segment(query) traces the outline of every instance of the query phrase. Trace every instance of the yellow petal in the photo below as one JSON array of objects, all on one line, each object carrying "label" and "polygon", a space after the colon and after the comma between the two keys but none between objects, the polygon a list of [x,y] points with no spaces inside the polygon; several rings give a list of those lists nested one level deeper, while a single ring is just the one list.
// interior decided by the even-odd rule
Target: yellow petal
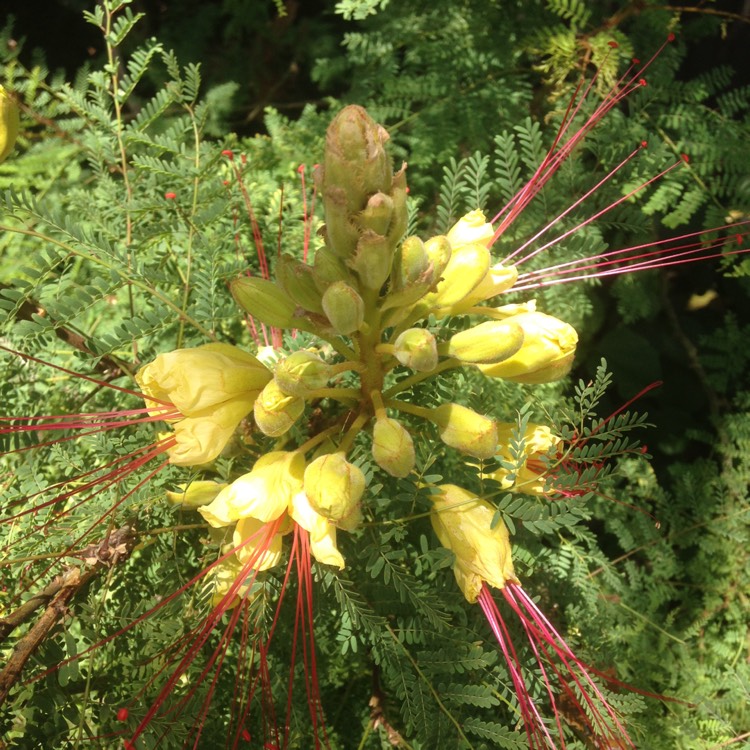
[{"label": "yellow petal", "polygon": [[233,535],[233,543],[236,548],[236,555],[239,561],[243,564],[251,563],[254,570],[263,571],[275,566],[281,561],[282,551],[282,537],[281,533],[271,534],[269,530],[269,524],[254,518],[247,517],[239,520]]}]

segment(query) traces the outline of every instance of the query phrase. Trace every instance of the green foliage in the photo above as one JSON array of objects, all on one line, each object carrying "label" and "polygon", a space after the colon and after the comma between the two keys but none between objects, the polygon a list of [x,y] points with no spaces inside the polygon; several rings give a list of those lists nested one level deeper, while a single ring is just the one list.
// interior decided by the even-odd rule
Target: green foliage
[{"label": "green foliage", "polygon": [[[429,521],[429,485],[456,481],[489,498],[512,535],[516,572],[574,649],[596,669],[645,691],[678,698],[671,704],[621,691],[608,697],[632,727],[636,746],[657,750],[702,750],[741,742],[748,717],[747,605],[749,437],[747,281],[704,271],[667,282],[638,277],[554,286],[537,292],[539,308],[574,323],[582,339],[576,380],[530,388],[461,371],[398,395],[426,407],[454,399],[516,425],[506,469],[518,472],[525,457],[524,427],[530,422],[551,423],[565,448],[540,457],[551,497],[511,493],[484,476],[495,464],[471,465],[441,445],[423,421],[406,421],[415,435],[418,471],[402,480],[382,475],[360,442],[353,455],[370,480],[363,528],[339,541],[348,566],[341,572],[316,564],[314,614],[320,691],[331,748],[420,748],[524,748],[528,745],[509,671],[480,609],[465,602],[454,582],[452,553],[439,547]],[[274,267],[278,249],[299,258],[317,247],[311,166],[320,159],[329,112],[316,100],[292,117],[282,107],[265,109],[265,135],[242,139],[235,135],[237,97],[255,96],[262,110],[268,82],[225,77],[185,60],[142,29],[151,20],[125,3],[108,0],[85,13],[105,41],[105,57],[69,81],[40,62],[26,65],[8,27],[0,35],[3,82],[23,103],[23,131],[15,154],[0,166],[3,191],[0,280],[1,344],[39,359],[21,359],[3,351],[2,416],[56,415],[142,408],[142,398],[106,386],[134,389],[133,372],[160,352],[220,339],[254,350],[268,334],[240,317],[226,284],[242,273],[260,274],[262,256]],[[155,438],[153,426],[143,424],[59,442],[33,431],[0,435],[3,525],[0,601],[5,615],[46,585],[88,545],[126,523],[135,526],[138,542],[130,558],[103,571],[71,601],[66,618],[39,647],[0,714],[8,747],[115,747],[144,717],[211,609],[211,576],[188,583],[219,557],[220,545],[197,514],[165,503],[164,491],[193,478],[233,479],[274,443],[254,444],[241,435],[212,467],[196,474],[169,467],[144,481],[157,464],[49,506],[38,506],[117,458],[127,463]],[[677,19],[647,2],[639,15],[607,28],[607,7],[586,0],[431,2],[337,2],[334,12],[347,24],[342,49],[333,48],[330,26],[296,53],[318,85],[343,101],[359,101],[391,129],[395,154],[410,162],[411,231],[445,232],[465,211],[481,206],[490,216],[512,198],[543,161],[581,72],[597,75],[594,91],[573,120],[575,128],[623,71],[623,59],[651,54]],[[528,249],[573,232],[523,266],[524,271],[595,255],[608,248],[653,242],[675,227],[695,232],[745,216],[750,190],[749,87],[737,85],[729,66],[705,67],[697,76],[679,72],[693,38],[688,34],[667,48],[648,71],[648,85],[607,116],[495,245],[497,261],[553,223]],[[236,732],[242,708],[233,671],[249,682],[261,662],[241,630],[277,631],[269,658],[270,696],[283,721],[291,669],[296,584],[285,584],[283,567],[269,570],[257,584],[248,621],[235,627],[214,684],[200,676],[231,626],[228,614],[208,638],[140,739],[141,747],[211,746]],[[298,652],[289,747],[308,748],[314,743]],[[545,713],[545,685],[520,623],[508,615],[509,632],[530,675],[529,690]],[[679,159],[685,151],[691,160],[592,224],[581,223]],[[562,213],[646,138],[650,147],[570,213]],[[268,3],[246,19],[268,31],[283,16],[281,3]],[[709,284],[719,290],[715,306],[687,313],[685,302]],[[666,385],[623,412],[620,405],[658,377]],[[264,707],[254,702],[244,723],[260,738]],[[685,28],[698,40],[715,33],[710,17]],[[244,51],[227,26],[227,59],[235,64]],[[29,624],[0,643],[5,661]],[[199,22],[184,39],[206,50]],[[566,723],[570,749],[588,746]],[[273,625],[280,591],[286,590],[280,619]],[[116,716],[123,706],[131,710],[126,726]],[[302,334],[287,349],[309,345]],[[305,163],[306,195],[298,170]]]}]

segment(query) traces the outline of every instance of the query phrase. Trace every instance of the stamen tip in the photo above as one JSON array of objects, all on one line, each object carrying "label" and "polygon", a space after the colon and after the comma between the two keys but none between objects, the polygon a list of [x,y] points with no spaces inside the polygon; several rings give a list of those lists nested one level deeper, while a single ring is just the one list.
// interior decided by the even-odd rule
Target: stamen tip
[{"label": "stamen tip", "polygon": [[165,192],[164,197],[165,199],[170,200],[175,200],[177,196],[178,195],[174,192],[168,191],[170,192]]},{"label": "stamen tip", "polygon": [[129,715],[129,710],[126,708],[120,708],[117,712],[116,717],[118,721],[126,721]]},{"label": "stamen tip", "polygon": [[607,44],[611,49],[615,49],[619,48],[619,44],[615,41],[614,40],[610,40]]},{"label": "stamen tip", "polygon": [[675,34],[670,32],[667,37],[667,42],[670,43],[674,41],[676,37]]},{"label": "stamen tip", "polygon": [[690,158],[686,153],[682,153],[681,156],[682,161],[687,164],[688,163],[690,162]]},{"label": "stamen tip", "polygon": [[221,155],[222,155],[226,157],[231,161],[234,157],[233,151],[229,149],[226,149],[221,151]]}]

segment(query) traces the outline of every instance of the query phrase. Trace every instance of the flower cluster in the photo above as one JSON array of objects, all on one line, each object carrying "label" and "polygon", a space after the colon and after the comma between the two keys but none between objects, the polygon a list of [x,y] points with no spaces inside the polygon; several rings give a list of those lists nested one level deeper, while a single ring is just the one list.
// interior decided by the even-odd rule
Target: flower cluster
[{"label": "flower cluster", "polygon": [[[224,612],[247,596],[256,574],[281,563],[285,534],[306,532],[310,554],[319,562],[342,570],[346,563],[337,545],[337,530],[354,531],[363,519],[361,504],[368,478],[350,457],[365,432],[373,461],[387,474],[401,479],[417,468],[413,426],[423,419],[445,445],[475,459],[495,459],[498,467],[483,474],[504,489],[540,496],[548,491],[548,459],[561,441],[547,426],[528,424],[520,437],[512,426],[453,401],[427,407],[399,397],[408,389],[452,368],[469,367],[488,377],[530,384],[547,383],[569,373],[578,341],[575,330],[565,322],[536,310],[535,303],[492,306],[492,300],[512,288],[519,275],[512,265],[493,263],[489,248],[495,233],[480,211],[468,213],[444,236],[403,238],[406,227],[405,167],[394,174],[385,147],[388,135],[361,107],[349,106],[336,116],[328,131],[324,163],[317,176],[326,211],[324,241],[310,265],[285,255],[280,258],[275,279],[242,277],[231,285],[235,299],[252,318],[274,328],[303,330],[320,340],[318,346],[258,359],[229,345],[216,344],[164,354],[141,370],[137,379],[152,415],[161,414],[174,431],[168,450],[172,464],[203,465],[219,456],[241,420],[251,415],[255,430],[277,443],[255,460],[251,470],[229,483],[197,481],[170,495],[172,500],[197,510],[212,528],[232,531],[214,575],[214,603]],[[503,590],[521,585],[513,570],[509,533],[490,503],[453,484],[432,488],[432,524],[439,541],[455,554],[454,573],[468,602],[479,602],[490,618],[488,585]],[[548,734],[516,663],[508,662],[530,739]],[[301,420],[308,404],[324,401],[333,415],[320,429],[302,428]],[[545,647],[565,649],[525,618],[524,622],[538,656]],[[457,332],[445,323],[463,315],[470,324]],[[597,712],[594,699],[585,698],[587,710]],[[603,716],[617,719],[604,701]],[[592,726],[594,732],[608,737],[612,734]]]},{"label": "flower cluster", "polygon": [[[245,615],[258,589],[259,574],[288,562],[284,584],[296,566],[299,592],[292,651],[300,633],[309,679],[306,686],[315,735],[326,732],[317,696],[312,617],[312,559],[338,572],[347,566],[340,532],[357,532],[365,517],[378,519],[366,496],[373,463],[390,477],[422,479],[416,441],[433,438],[462,456],[469,467],[481,462],[477,480],[510,492],[545,498],[556,494],[556,470],[571,473],[563,438],[548,426],[528,422],[508,423],[454,401],[419,403],[410,394],[448,371],[465,367],[474,377],[534,385],[558,380],[570,372],[579,338],[571,325],[536,309],[535,301],[498,305],[500,295],[536,283],[533,273],[522,275],[510,261],[493,262],[490,248],[508,222],[495,229],[479,209],[466,214],[446,234],[425,239],[405,235],[407,222],[405,166],[394,173],[386,148],[388,134],[358,105],[341,110],[328,129],[324,159],[315,179],[326,210],[322,241],[310,264],[284,253],[276,261],[273,278],[244,276],[231,283],[232,296],[251,319],[274,329],[273,341],[289,344],[294,350],[251,353],[223,342],[162,353],[135,375],[144,408],[116,413],[30,418],[35,425],[2,427],[1,432],[79,428],[88,434],[138,422],[165,423],[153,445],[113,460],[99,476],[86,474],[77,487],[23,513],[57,504],[62,518],[73,494],[118,482],[126,473],[165,453],[165,463],[194,469],[193,479],[167,495],[170,501],[199,513],[221,545],[217,561],[187,584],[208,577],[213,609],[156,701],[131,736],[132,747],[224,615],[229,613],[228,632],[250,620]],[[440,544],[452,553],[454,578],[467,601],[480,606],[506,660],[519,711],[532,748],[565,747],[561,702],[577,711],[597,747],[633,747],[628,733],[595,678],[604,676],[581,661],[525,591],[514,570],[509,531],[491,500],[454,484],[431,485],[426,479],[432,526]],[[557,729],[542,717],[491,589],[499,590],[528,638]],[[510,209],[512,219],[580,138],[577,133],[550,155]],[[0,88],[0,161],[15,139],[13,105]],[[266,658],[279,610],[269,632],[256,633],[258,679],[265,694],[269,676]],[[223,638],[201,676],[224,659],[228,636]],[[280,747],[284,735],[275,726],[268,732]],[[221,455],[232,457],[229,479]],[[293,336],[304,331],[304,345]]]}]

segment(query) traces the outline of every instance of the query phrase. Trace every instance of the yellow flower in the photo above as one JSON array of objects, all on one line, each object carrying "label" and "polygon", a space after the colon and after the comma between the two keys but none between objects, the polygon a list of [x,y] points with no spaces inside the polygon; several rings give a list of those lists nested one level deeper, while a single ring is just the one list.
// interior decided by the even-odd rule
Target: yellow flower
[{"label": "yellow flower", "polygon": [[436,292],[424,296],[423,303],[434,309],[439,308],[449,308],[462,302],[484,279],[490,267],[490,254],[488,249],[480,243],[472,243],[453,248],[450,258],[442,274],[442,279],[437,285]]},{"label": "yellow flower", "polygon": [[450,340],[447,353],[463,362],[477,364],[489,364],[502,362],[518,352],[524,342],[524,333],[522,328],[512,322],[490,320],[453,335]]},{"label": "yellow flower", "polygon": [[[547,477],[546,467],[541,458],[560,442],[560,438],[551,431],[547,426],[529,423],[523,433],[523,462],[514,470],[501,467],[496,471],[482,475],[500,482],[503,489],[510,489],[529,494],[543,494]],[[506,463],[515,464],[509,447],[516,425],[512,423],[498,425],[498,458]]]},{"label": "yellow flower", "polygon": [[222,451],[234,434],[240,422],[252,410],[255,398],[234,399],[224,404],[196,413],[196,416],[185,418],[173,424],[175,445],[167,449],[170,462],[175,465],[186,466],[200,465],[213,461]]},{"label": "yellow flower", "polygon": [[341,569],[345,568],[345,562],[336,545],[336,525],[315,511],[304,492],[299,492],[293,499],[290,510],[291,518],[310,534],[310,551],[317,561],[325,564],[334,565]]},{"label": "yellow flower", "polygon": [[479,458],[490,458],[495,455],[497,444],[497,431],[495,421],[468,408],[454,403],[447,403],[430,410],[428,418],[437,425],[440,437],[444,443],[466,454]]},{"label": "yellow flower", "polygon": [[240,563],[245,564],[252,562],[252,570],[263,571],[275,566],[280,562],[282,553],[282,532],[276,533],[269,539],[268,524],[255,518],[248,517],[238,520],[233,535],[233,544],[236,549],[235,554]]},{"label": "yellow flower", "polygon": [[238,348],[225,343],[213,343],[190,349],[182,349],[160,355],[152,362],[144,366],[136,375],[136,381],[146,396],[173,404],[183,417],[197,416],[209,408],[217,406],[233,399],[247,399],[251,393],[256,395],[271,378],[271,373],[258,359]]},{"label": "yellow flower", "polygon": [[260,391],[271,378],[271,373],[261,362],[248,353],[228,344],[213,343],[191,349],[184,349],[160,355],[137,373],[136,380],[144,395],[147,406],[155,416],[161,416],[174,427],[176,444],[168,450],[171,463],[179,465],[196,465],[213,461],[224,448],[242,419],[249,414]]},{"label": "yellow flower", "polygon": [[508,531],[501,519],[492,527],[495,509],[491,504],[458,486],[446,484],[438,487],[439,492],[431,497],[434,506],[431,515],[432,526],[441,543],[455,554],[454,573],[458,583],[467,600],[472,603],[476,601],[484,582],[498,588],[503,588],[507,582],[518,583],[513,567]]},{"label": "yellow flower", "polygon": [[0,85],[0,162],[4,161],[13,150],[19,130],[20,124],[19,108],[16,102],[6,91],[2,85]]},{"label": "yellow flower", "polygon": [[490,267],[480,282],[460,301],[448,307],[441,308],[435,311],[437,318],[464,313],[480,303],[498,295],[510,289],[518,279],[518,272],[515,266],[506,266],[499,263]]},{"label": "yellow flower", "polygon": [[264,522],[272,521],[278,518],[291,507],[292,497],[302,490],[305,465],[303,454],[298,452],[275,451],[262,456],[255,464],[252,471],[240,477],[219,493],[213,502],[198,509],[208,523],[217,528],[229,525],[241,519],[249,517]]},{"label": "yellow flower", "polygon": [[[221,562],[212,569],[211,578],[214,588],[212,595],[211,602],[211,607],[217,607],[228,593],[241,573],[243,567],[234,555]],[[242,583],[235,591],[235,596],[225,609],[229,609],[235,607],[246,593],[249,587],[248,584]]]},{"label": "yellow flower", "polygon": [[451,245],[454,249],[466,244],[479,243],[487,247],[489,243],[494,235],[494,231],[492,225],[486,221],[484,213],[480,209],[476,209],[463,216],[448,232],[447,237]]},{"label": "yellow flower", "polygon": [[372,456],[377,465],[393,477],[405,477],[413,470],[415,463],[415,451],[412,438],[408,431],[401,423],[394,419],[386,417],[379,417],[373,426]]},{"label": "yellow flower", "polygon": [[578,339],[575,329],[567,323],[556,318],[539,312],[529,311],[503,318],[506,323],[515,323],[523,329],[524,337],[524,344],[513,356],[497,364],[478,365],[479,369],[488,377],[499,377],[522,383],[536,384],[550,382],[565,376],[571,369]]},{"label": "yellow flower", "polygon": [[292,396],[304,397],[309,391],[325,387],[331,375],[332,368],[313,352],[308,350],[302,349],[291,354],[278,362],[274,369],[274,378],[281,391]]},{"label": "yellow flower", "polygon": [[429,372],[435,369],[438,363],[438,356],[437,347],[434,335],[428,330],[424,328],[410,328],[399,334],[394,343],[394,355],[402,365],[421,372]]},{"label": "yellow flower", "polygon": [[286,394],[275,380],[270,380],[263,389],[254,404],[253,412],[256,425],[266,435],[273,437],[279,437],[289,430],[304,411],[305,402],[303,398]]},{"label": "yellow flower", "polygon": [[352,530],[361,521],[360,501],[366,485],[365,476],[359,468],[346,460],[343,453],[331,453],[317,458],[308,465],[304,474],[304,491],[311,506],[316,512],[345,529]]}]

